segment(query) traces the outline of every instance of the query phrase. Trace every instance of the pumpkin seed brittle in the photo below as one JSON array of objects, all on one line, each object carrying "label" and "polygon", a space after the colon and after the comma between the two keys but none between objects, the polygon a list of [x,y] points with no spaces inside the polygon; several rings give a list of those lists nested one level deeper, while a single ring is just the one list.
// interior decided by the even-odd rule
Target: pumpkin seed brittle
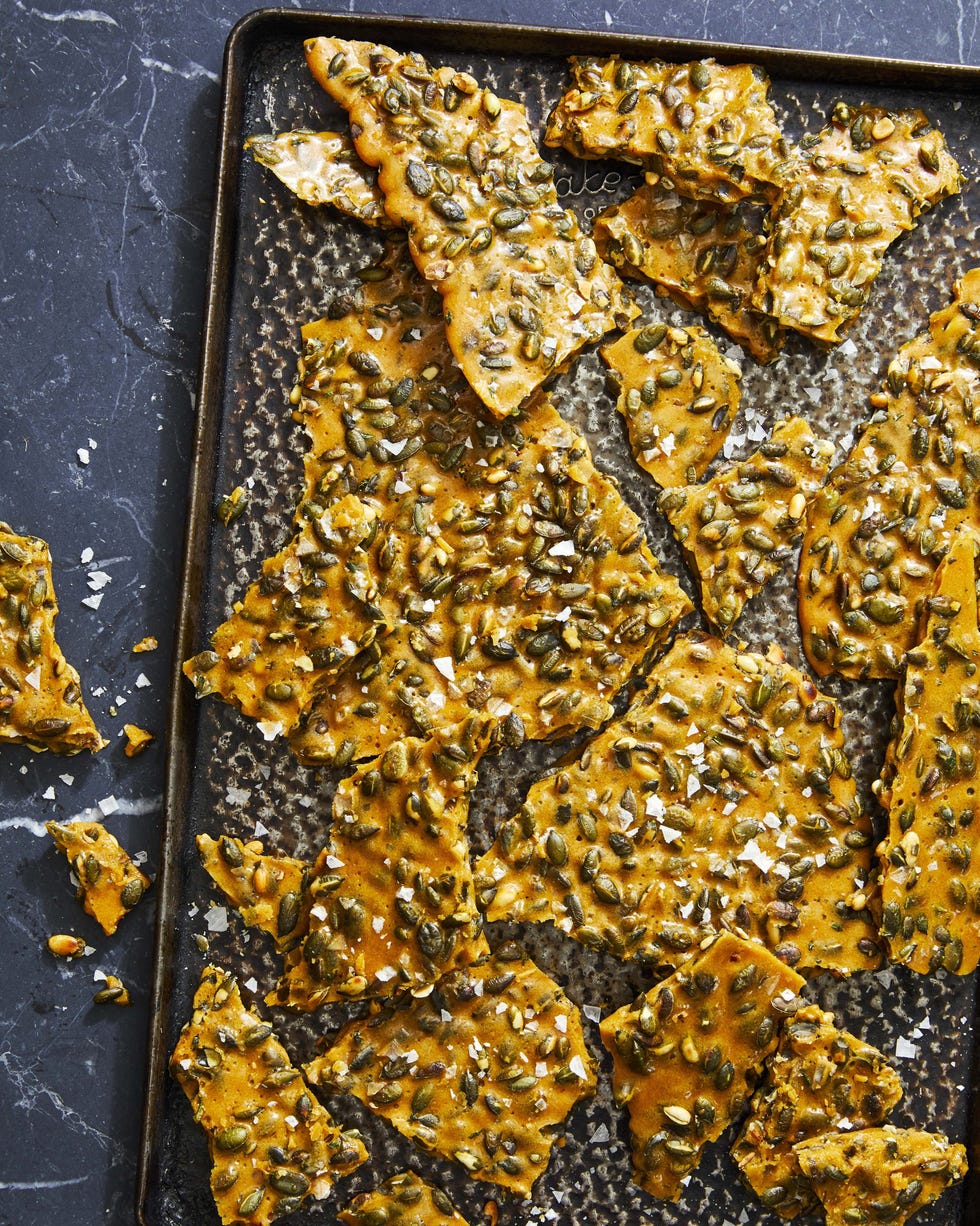
[{"label": "pumpkin seed brittle", "polygon": [[309,906],[307,891],[311,866],[303,861],[286,856],[267,854],[259,840],[244,841],[225,834],[216,840],[202,833],[196,840],[202,865],[247,925],[257,927],[275,937],[277,950],[284,952],[296,944],[305,931]]},{"label": "pumpkin seed brittle", "polygon": [[613,1057],[613,1094],[618,1105],[628,1105],[633,1152],[634,1180],[650,1194],[660,1199],[676,1200],[682,1192],[684,1178],[697,1166],[704,1145],[718,1137],[741,1112],[748,1099],[753,1079],[776,1044],[779,1022],[798,1008],[803,979],[758,944],[724,933],[676,972],[633,1003],[604,1018],[599,1026],[603,1043]]},{"label": "pumpkin seed brittle", "polygon": [[298,1209],[309,1198],[323,1198],[329,1193],[336,1178],[359,1167],[369,1157],[357,1131],[342,1131],[317,1101],[268,1023],[244,1006],[236,979],[217,967],[205,966],[195,996],[191,1020],[184,1026],[171,1058],[170,1069],[191,1102],[195,1119],[207,1132],[213,1167],[210,1184],[222,1223],[247,1221],[262,1226]]},{"label": "pumpkin seed brittle", "polygon": [[896,112],[873,106],[851,107],[839,101],[832,112],[830,125],[807,143],[802,167],[774,204],[771,229],[754,299],[755,306],[780,323],[824,344],[837,344],[863,308],[889,245],[914,226],[918,217],[944,198],[960,191],[961,174],[941,135],[919,110]]},{"label": "pumpkin seed brittle", "polygon": [[622,203],[610,207],[596,218],[593,233],[599,252],[624,275],[653,281],[684,306],[706,315],[762,364],[776,359],[784,336],[778,325],[751,305],[766,241],[763,234],[759,210],[745,204],[721,204],[687,200],[660,182],[646,183]]},{"label": "pumpkin seed brittle", "polygon": [[803,535],[807,504],[824,482],[834,449],[832,443],[817,438],[804,418],[794,418],[775,423],[770,439],[752,456],[725,469],[706,483],[663,491],[658,505],[667,516],[700,587],[703,613],[710,624],[726,634],[738,619],[746,602],[774,575]]},{"label": "pumpkin seed brittle", "polygon": [[313,1084],[352,1093],[424,1150],[461,1163],[473,1178],[494,1182],[524,1197],[547,1166],[556,1131],[579,1100],[595,1092],[596,1065],[584,1041],[580,1013],[561,988],[515,948],[506,946],[494,956],[444,976],[429,995],[419,999],[404,995],[375,1017],[345,1026],[331,1050],[305,1067]]},{"label": "pumpkin seed brittle", "polygon": [[489,726],[473,718],[467,727],[435,734],[429,742],[411,738],[392,742],[381,757],[337,786],[329,844],[318,860],[310,886],[309,927],[302,944],[287,955],[283,978],[266,1003],[312,1011],[328,1001],[362,999],[431,984],[449,969],[476,959],[486,950],[481,917],[476,905],[465,830],[469,795],[476,783],[476,768],[488,742]]},{"label": "pumpkin seed brittle", "polygon": [[655,324],[632,330],[600,351],[619,389],[617,408],[626,420],[632,450],[637,463],[662,486],[668,487],[699,479],[720,450],[738,410],[740,367],[722,356],[707,332],[699,328],[679,328]]},{"label": "pumpkin seed brittle", "polygon": [[441,1222],[447,1226],[468,1226],[464,1218],[455,1210],[449,1197],[443,1190],[428,1183],[412,1171],[405,1171],[391,1177],[377,1188],[360,1194],[338,1214],[339,1220],[352,1226],[438,1226]]},{"label": "pumpkin seed brittle", "polygon": [[52,821],[45,824],[58,849],[65,854],[78,880],[77,895],[87,913],[94,918],[108,935],[114,933],[122,917],[140,901],[150,881],[135,864],[113,835],[100,823],[92,821],[75,821],[63,824]]},{"label": "pumpkin seed brittle", "polygon": [[900,1226],[922,1208],[936,1200],[949,1186],[963,1177],[968,1169],[964,1145],[951,1143],[944,1135],[886,1125],[847,1133],[830,1133],[801,1142],[794,1148],[799,1164],[820,1200],[825,1213],[827,1226],[850,1226],[854,1223],[884,1221]]},{"label": "pumpkin seed brittle", "polygon": [[901,1082],[881,1052],[835,1025],[833,1015],[808,1004],[785,1024],[777,1050],[767,1064],[766,1080],[753,1096],[750,1112],[731,1150],[743,1179],[769,1210],[786,1219],[815,1210],[818,1201],[809,1182],[802,1174],[792,1146],[813,1136],[881,1124],[902,1096]]},{"label": "pumpkin seed brittle", "polygon": [[571,761],[532,786],[521,812],[500,826],[495,844],[475,865],[478,898],[489,920],[548,921],[587,945],[662,968],[676,966],[721,928],[736,928],[764,942],[787,964],[841,974],[877,967],[882,957],[866,902],[871,869],[872,827],[858,800],[844,746],[839,707],[771,648],[769,656],[737,651],[718,640],[695,631],[677,639],[649,677],[649,689]]},{"label": "pumpkin seed brittle", "polygon": [[0,742],[28,744],[36,753],[47,749],[60,754],[74,754],[86,749],[96,753],[108,743],[99,733],[84,703],[78,673],[65,658],[55,638],[54,629],[58,608],[53,585],[51,558],[47,544],[38,537],[17,535],[8,525],[0,521]]},{"label": "pumpkin seed brittle", "polygon": [[760,66],[747,64],[722,65],[710,59],[687,64],[626,61],[615,55],[604,60],[591,57],[571,57],[572,86],[562,97],[549,118],[544,143],[586,158],[615,157],[638,163],[666,177],[688,198],[728,201],[772,193],[789,171],[787,146],[768,100],[769,78]]},{"label": "pumpkin seed brittle", "polygon": [[980,684],[977,677],[980,655],[977,591],[977,567],[980,539],[973,530],[961,527],[937,573],[934,595],[927,600],[921,642],[906,655],[906,668],[896,696],[897,715],[877,793],[888,815],[888,832],[878,851],[881,866],[882,932],[889,945],[891,959],[924,974],[943,968],[952,973],[970,974],[980,962],[980,835],[974,822],[977,756],[980,751]]},{"label": "pumpkin seed brittle", "polygon": [[259,163],[271,170],[281,182],[301,200],[312,205],[328,204],[368,225],[389,229],[391,225],[384,208],[384,199],[376,183],[376,174],[360,160],[348,135],[335,132],[298,129],[274,135],[257,134],[246,140],[245,147]]},{"label": "pumpkin seed brittle", "polygon": [[932,315],[927,329],[901,348],[889,365],[881,390],[872,397],[874,412],[858,429],[851,452],[811,503],[802,547],[798,580],[800,621],[807,655],[816,673],[838,672],[847,677],[898,677],[904,653],[917,644],[920,613],[932,592],[936,570],[960,524],[980,525],[977,500],[980,466],[980,269],[973,269],[956,284],[953,303]]},{"label": "pumpkin seed brittle", "polygon": [[[476,709],[506,721],[532,739],[599,725],[610,714],[609,698],[657,651],[690,604],[673,577],[661,570],[644,540],[642,526],[612,483],[595,469],[585,439],[541,396],[521,416],[490,423],[450,357],[435,295],[406,263],[404,244],[394,243],[384,260],[365,271],[364,289],[336,301],[329,318],[307,328],[296,412],[312,438],[306,461],[307,494],[297,512],[300,536],[264,567],[264,577],[245,595],[242,610],[216,631],[212,648],[186,664],[200,694],[217,692],[271,729],[296,726],[303,712],[314,710],[292,743],[304,760],[320,762],[364,757],[400,732],[425,735],[431,725],[457,723]],[[379,684],[350,706],[378,703],[368,729],[333,732],[345,700],[330,697],[357,687],[337,675],[359,651],[358,675],[370,667]],[[344,541],[335,524],[355,523]],[[383,634],[394,627],[390,661]]]},{"label": "pumpkin seed brittle", "polygon": [[306,42],[307,59],[316,81],[349,112],[355,148],[368,166],[376,166],[389,217],[406,227],[417,268],[442,294],[448,342],[468,382],[493,415],[504,416],[516,410],[553,371],[561,368],[578,350],[636,314],[615,271],[598,258],[593,241],[581,233],[575,216],[559,203],[550,165],[540,158],[523,105],[498,98],[468,74],[430,66],[420,55],[362,42],[319,37]]}]

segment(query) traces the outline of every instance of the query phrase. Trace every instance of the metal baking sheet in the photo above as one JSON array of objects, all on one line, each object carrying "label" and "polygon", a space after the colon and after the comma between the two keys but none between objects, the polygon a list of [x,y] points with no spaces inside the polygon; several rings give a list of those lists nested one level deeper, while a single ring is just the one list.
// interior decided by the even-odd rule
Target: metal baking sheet
[{"label": "metal baking sheet", "polygon": [[[974,134],[980,113],[980,70],[764,49],[517,27],[263,10],[238,24],[227,48],[197,429],[173,684],[153,1007],[136,1216],[154,1226],[201,1226],[218,1220],[209,1191],[207,1145],[166,1065],[206,957],[257,981],[256,1001],[276,980],[269,940],[244,930],[232,912],[227,932],[208,933],[204,915],[217,894],[197,862],[194,835],[224,831],[251,838],[257,821],[268,827],[267,847],[312,856],[322,838],[336,775],[299,767],[282,741],[266,744],[255,727],[217,699],[196,703],[178,663],[200,648],[263,560],[289,537],[291,509],[300,493],[303,438],[287,403],[298,354],[300,324],[318,317],[334,291],[379,250],[379,238],[329,209],[303,206],[241,151],[248,133],[344,123],[304,68],[302,39],[327,33],[394,44],[471,72],[502,95],[520,98],[539,128],[566,80],[565,55],[589,51],[681,61],[704,57],[761,63],[772,73],[774,106],[791,136],[819,129],[837,97],[898,107],[921,106],[944,132],[967,177],[963,195],[940,206],[894,249],[848,342],[827,354],[794,337],[769,369],[744,360],[743,413],[746,429],[798,411],[844,449],[892,352],[921,328],[975,258],[980,192]],[[656,1202],[631,1183],[627,1119],[610,1101],[609,1064],[594,1023],[586,1021],[587,1037],[602,1065],[599,1093],[572,1114],[564,1144],[526,1202],[499,1196],[501,1224],[711,1226],[774,1221],[741,1186],[727,1152],[732,1133],[709,1148],[678,1205]],[[899,1037],[915,1043],[917,1057],[895,1061],[907,1091],[893,1122],[935,1128],[972,1144],[973,1167],[980,1167],[980,1116],[975,1053],[977,976],[917,978],[900,967],[842,982],[815,978],[806,991],[850,1029],[894,1055]],[[651,546],[667,568],[691,585],[665,522],[654,509],[654,486],[633,463],[596,353],[589,352],[558,380],[554,390],[559,409],[586,431],[600,467],[612,474],[647,525]],[[350,1097],[325,1100],[339,1121],[360,1127],[373,1157],[325,1202],[310,1204],[291,1219],[298,1225],[331,1223],[348,1197],[409,1165],[446,1187],[470,1222],[481,1222],[494,1188],[420,1152]],[[561,937],[551,926],[490,925],[491,942],[514,935],[579,1005],[618,1007],[650,984],[641,973]],[[474,848],[485,849],[495,820],[516,810],[531,781],[569,745],[534,745],[484,763],[470,821]],[[892,708],[892,685],[823,682],[843,706],[861,790],[870,804]],[[625,164],[582,162],[555,152],[558,189],[588,227],[599,208],[630,193],[639,176]],[[777,640],[793,664],[802,665],[792,568],[786,568],[748,608],[737,629],[753,647]],[[298,1064],[345,1020],[336,1005],[310,1017],[276,1013],[272,1019]],[[924,1226],[968,1226],[980,1222],[980,1182],[976,1175],[915,1219]],[[249,512],[227,529],[215,524],[215,499],[249,478],[252,484]],[[693,318],[643,288],[638,293],[647,316],[689,322]],[[194,939],[208,935],[206,956]]]}]

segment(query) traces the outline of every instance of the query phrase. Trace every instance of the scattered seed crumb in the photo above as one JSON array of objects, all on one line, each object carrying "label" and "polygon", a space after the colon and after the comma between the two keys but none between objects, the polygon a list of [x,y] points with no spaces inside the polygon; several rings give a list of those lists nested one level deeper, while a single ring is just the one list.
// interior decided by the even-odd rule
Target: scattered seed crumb
[{"label": "scattered seed crumb", "polygon": [[153,733],[132,724],[124,724],[123,731],[127,740],[124,750],[126,756],[131,758],[141,754],[155,738]]},{"label": "scattered seed crumb", "polygon": [[137,654],[142,653],[155,651],[159,646],[157,638],[153,636],[146,636],[132,647],[132,652]]},{"label": "scattered seed crumb", "polygon": [[54,956],[61,958],[72,959],[84,955],[88,948],[83,939],[70,934],[54,934],[48,938],[47,947]]}]

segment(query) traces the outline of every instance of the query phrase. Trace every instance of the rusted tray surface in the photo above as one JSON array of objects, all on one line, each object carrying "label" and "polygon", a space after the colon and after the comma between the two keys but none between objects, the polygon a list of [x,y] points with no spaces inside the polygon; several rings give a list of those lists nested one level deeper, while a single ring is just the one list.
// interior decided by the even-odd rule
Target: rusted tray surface
[{"label": "rusted tray surface", "polygon": [[[266,10],[245,19],[229,39],[196,445],[174,680],[151,1047],[138,1196],[139,1220],[163,1226],[215,1223],[205,1140],[165,1067],[206,957],[257,983],[257,1000],[276,980],[270,940],[244,931],[231,911],[227,932],[209,933],[204,913],[217,898],[197,860],[194,835],[226,831],[247,839],[262,822],[267,846],[312,857],[322,836],[336,775],[300,768],[281,741],[266,744],[258,730],[216,699],[196,704],[178,662],[200,648],[265,557],[289,537],[291,507],[300,493],[303,439],[288,406],[302,323],[319,317],[334,290],[380,249],[378,237],[332,211],[301,205],[240,150],[247,134],[296,126],[339,127],[344,121],[307,74],[302,39],[326,32],[388,42],[469,71],[503,95],[522,99],[539,129],[565,81],[564,55],[589,50],[686,61],[713,53],[719,60],[760,62],[772,73],[774,106],[791,135],[817,130],[836,98],[924,108],[945,134],[968,179],[962,196],[941,206],[893,250],[849,342],[827,355],[795,337],[770,369],[744,360],[741,434],[797,411],[844,446],[891,354],[948,298],[951,285],[976,259],[980,164],[970,139],[980,114],[980,71],[621,36]],[[742,1188],[727,1152],[731,1134],[710,1149],[678,1205],[657,1203],[631,1183],[626,1115],[611,1104],[608,1060],[591,1019],[586,1034],[603,1067],[599,1094],[572,1114],[567,1139],[527,1202],[500,1200],[502,1226],[531,1222],[721,1226],[775,1220]],[[894,1055],[900,1037],[916,1045],[917,1057],[895,1061],[907,1090],[893,1122],[941,1129],[959,1141],[980,1133],[974,1054],[977,1015],[976,976],[916,978],[901,968],[839,983],[822,976],[806,991],[855,1032]],[[628,501],[645,519],[653,552],[690,587],[665,521],[655,510],[655,488],[630,459],[625,432],[595,352],[584,355],[555,385],[557,406],[587,433],[599,465],[617,478]],[[349,1097],[326,1100],[338,1119],[362,1129],[373,1160],[338,1187],[336,1200],[310,1206],[290,1221],[329,1224],[349,1196],[410,1165],[446,1188],[471,1222],[486,1221],[482,1209],[494,1190],[419,1152]],[[491,943],[514,936],[581,1006],[618,1007],[650,984],[648,978],[560,936],[551,926],[490,925]],[[517,809],[531,781],[569,746],[532,745],[484,763],[470,821],[474,849],[486,848],[495,821]],[[823,683],[844,705],[859,782],[866,799],[880,766],[892,703],[891,684]],[[554,153],[559,189],[584,222],[632,189],[639,177],[625,164],[585,162]],[[802,666],[793,572],[789,567],[747,609],[738,631],[754,648],[777,640],[792,663]],[[346,1017],[341,1007],[330,1007],[311,1017],[270,1015],[296,1062],[309,1058]],[[917,1217],[922,1226],[966,1226],[980,1221],[980,1196],[975,1178]],[[249,512],[225,530],[213,521],[214,501],[248,478],[253,480]],[[649,318],[693,319],[643,288],[638,295]],[[205,956],[193,938],[203,932],[210,942]]]}]

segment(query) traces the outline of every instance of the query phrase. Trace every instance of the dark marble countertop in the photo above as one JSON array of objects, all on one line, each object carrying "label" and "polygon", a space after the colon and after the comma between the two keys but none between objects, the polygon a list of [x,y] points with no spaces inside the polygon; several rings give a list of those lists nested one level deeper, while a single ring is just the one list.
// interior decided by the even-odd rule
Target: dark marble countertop
[{"label": "dark marble countertop", "polygon": [[[45,537],[51,544],[62,611],[59,638],[82,673],[93,713],[111,744],[99,757],[54,758],[5,748],[0,761],[0,954],[4,968],[0,1018],[0,1226],[131,1221],[143,1080],[153,926],[152,896],[108,939],[74,902],[65,864],[44,834],[44,821],[103,812],[128,849],[144,852],[149,873],[156,871],[170,651],[192,425],[223,45],[232,25],[250,7],[242,0],[203,0],[193,7],[170,0],[91,0],[91,7],[66,7],[63,0],[0,0],[0,157],[4,226],[0,257],[0,518]],[[374,10],[559,25],[950,62],[980,63],[977,0],[873,0],[831,7],[808,0],[703,0],[656,5],[641,0],[485,0],[477,12],[462,0],[375,0]],[[71,964],[53,960],[44,942],[56,930],[80,933],[95,951]],[[91,1004],[104,973],[121,974],[134,996],[129,1010]],[[160,738],[138,759],[123,755],[122,724],[151,728]],[[147,634],[160,639],[157,652],[134,656],[131,646]],[[344,11],[361,11],[361,0],[344,0]]]}]

